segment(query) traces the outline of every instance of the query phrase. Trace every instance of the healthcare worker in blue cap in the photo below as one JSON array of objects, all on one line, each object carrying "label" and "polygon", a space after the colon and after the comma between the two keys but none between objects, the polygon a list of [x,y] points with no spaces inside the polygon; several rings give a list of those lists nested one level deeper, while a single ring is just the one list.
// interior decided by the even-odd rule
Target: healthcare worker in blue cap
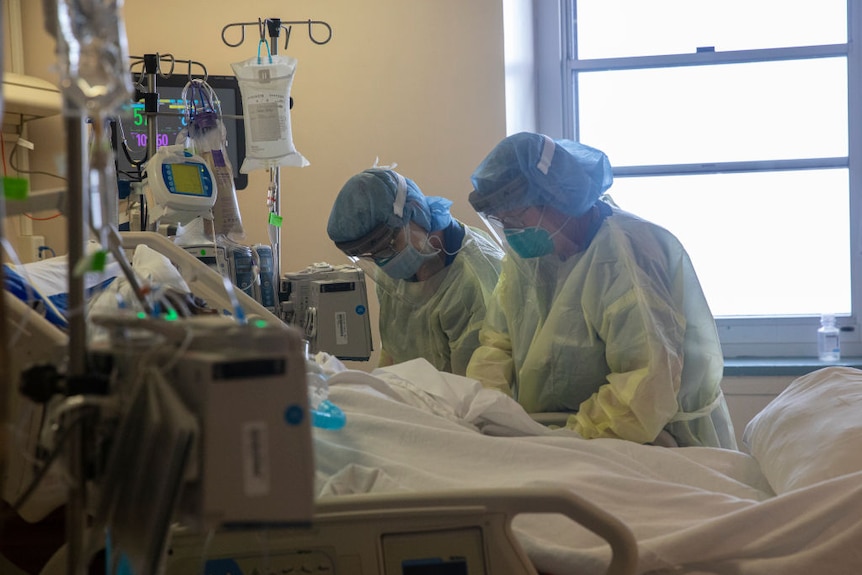
[{"label": "healthcare worker in blue cap", "polygon": [[484,319],[486,303],[498,279],[503,251],[486,232],[465,225],[450,216],[451,201],[440,197],[425,196],[414,182],[389,168],[372,168],[355,175],[346,182],[337,196],[329,217],[327,233],[340,249],[353,259],[375,280],[380,307],[379,326],[382,343],[380,366],[423,357],[441,371],[464,375],[469,360],[478,343],[478,333]]},{"label": "healthcare worker in blue cap", "polygon": [[504,241],[507,255],[480,337],[481,344],[470,361],[466,375],[512,396],[530,413],[565,412],[565,426],[588,438],[620,438],[644,444],[737,448],[725,399],[719,386],[723,370],[723,359],[715,323],[687,252],[669,231],[615,207],[602,197],[612,183],[612,168],[604,152],[579,143],[532,133],[519,133],[503,139],[475,169],[469,201]]}]

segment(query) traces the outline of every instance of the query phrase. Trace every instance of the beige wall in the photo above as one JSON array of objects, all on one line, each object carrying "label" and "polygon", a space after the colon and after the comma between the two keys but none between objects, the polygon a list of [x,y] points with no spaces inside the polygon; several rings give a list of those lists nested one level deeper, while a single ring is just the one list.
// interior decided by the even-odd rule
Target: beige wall
[{"label": "beige wall", "polygon": [[[427,195],[444,195],[453,201],[452,214],[469,223],[480,223],[466,200],[470,187],[469,174],[495,143],[505,136],[503,21],[501,0],[419,0],[321,1],[306,0],[204,1],[126,0],[124,11],[130,55],[157,53],[199,61],[213,74],[231,74],[230,64],[256,55],[255,28],[249,28],[245,43],[234,49],[223,44],[220,33],[226,24],[275,17],[285,20],[323,20],[333,28],[332,40],[324,46],[312,44],[304,26],[293,27],[287,51],[282,43],[277,51],[299,59],[292,91],[295,105],[291,116],[295,146],[311,163],[310,167],[281,169],[283,228],[282,272],[296,271],[313,262],[343,263],[345,259],[324,233],[329,211],[337,191],[351,175],[370,166],[378,156],[383,164],[397,163],[399,170],[415,180]],[[55,82],[53,39],[44,31],[40,0],[22,0],[25,73]],[[260,170],[251,174],[248,188],[238,192],[248,243],[267,242],[265,197],[269,174]],[[53,172],[63,169],[62,121],[57,117],[30,123],[29,134],[38,147],[31,157],[31,167]],[[34,231],[65,251],[65,230],[60,220],[34,223]],[[57,185],[55,180],[34,176],[33,188]],[[11,236],[15,231],[15,221],[6,228]],[[239,40],[235,30],[227,39]]]}]

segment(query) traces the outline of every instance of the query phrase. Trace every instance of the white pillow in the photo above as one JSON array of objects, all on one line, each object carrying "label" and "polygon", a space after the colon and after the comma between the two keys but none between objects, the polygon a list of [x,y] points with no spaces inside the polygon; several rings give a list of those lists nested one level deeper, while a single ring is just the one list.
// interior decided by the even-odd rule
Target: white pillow
[{"label": "white pillow", "polygon": [[828,367],[796,379],[780,394],[749,422],[744,431],[743,444],[758,461],[765,476],[777,494],[808,486],[821,481],[862,470],[862,371],[847,367]]}]

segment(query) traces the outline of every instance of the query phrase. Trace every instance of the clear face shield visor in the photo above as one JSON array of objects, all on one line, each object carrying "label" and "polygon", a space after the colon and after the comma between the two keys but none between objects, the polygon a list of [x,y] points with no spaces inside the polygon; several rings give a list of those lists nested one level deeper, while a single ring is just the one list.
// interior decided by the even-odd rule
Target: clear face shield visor
[{"label": "clear face shield visor", "polygon": [[509,246],[503,229],[510,229],[523,228],[524,224],[519,217],[531,207],[525,204],[525,200],[528,184],[524,177],[519,177],[489,193],[480,194],[475,190],[469,194],[469,201],[480,217],[492,236],[505,248]]},{"label": "clear face shield visor", "polygon": [[392,208],[393,212],[388,221],[378,225],[362,238],[355,240],[335,243],[338,248],[347,255],[350,260],[364,271],[366,275],[376,280],[383,266],[398,254],[405,246],[398,247],[398,237],[409,225],[409,221],[404,223],[404,211],[407,199],[407,184],[403,176],[391,170],[384,170],[394,181],[396,188],[396,193]]},{"label": "clear face shield visor", "polygon": [[[400,228],[389,228],[385,230],[376,229],[362,240],[357,242],[345,242],[335,244],[348,254],[349,259],[369,276],[376,280],[382,273],[394,279],[410,280],[430,262],[437,261],[441,250],[433,246],[430,241],[430,234],[419,225],[412,223]],[[351,247],[350,243],[358,244]]]},{"label": "clear face shield visor", "polygon": [[373,279],[376,278],[381,266],[397,255],[400,251],[397,246],[397,238],[404,228],[402,227],[394,228],[384,223],[379,225],[364,237],[358,240],[343,242],[335,242],[336,246],[347,255],[351,261]]}]

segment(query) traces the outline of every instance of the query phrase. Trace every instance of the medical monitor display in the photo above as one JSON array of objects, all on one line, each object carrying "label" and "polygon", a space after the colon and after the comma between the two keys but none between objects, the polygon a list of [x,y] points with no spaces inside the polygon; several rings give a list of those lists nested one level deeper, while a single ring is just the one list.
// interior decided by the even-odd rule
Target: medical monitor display
[{"label": "medical monitor display", "polygon": [[170,164],[169,167],[178,193],[203,196],[205,192],[201,178],[200,169],[197,165],[187,164]]},{"label": "medical monitor display", "polygon": [[[221,104],[222,120],[226,128],[227,150],[233,173],[236,190],[243,189],[247,186],[247,175],[238,173],[245,155],[245,134],[242,119],[243,110],[240,90],[235,76],[209,76],[206,81],[213,89]],[[119,180],[136,181],[139,177],[138,169],[132,164],[146,158],[148,134],[147,118],[143,101],[132,102],[121,110],[119,121],[121,126],[114,125],[113,136]],[[155,92],[159,93],[157,147],[176,144],[177,135],[185,124],[186,103],[182,98],[182,92],[188,82],[187,74],[176,73],[166,78],[157,75]],[[127,144],[129,157],[124,153],[123,139]]]}]

